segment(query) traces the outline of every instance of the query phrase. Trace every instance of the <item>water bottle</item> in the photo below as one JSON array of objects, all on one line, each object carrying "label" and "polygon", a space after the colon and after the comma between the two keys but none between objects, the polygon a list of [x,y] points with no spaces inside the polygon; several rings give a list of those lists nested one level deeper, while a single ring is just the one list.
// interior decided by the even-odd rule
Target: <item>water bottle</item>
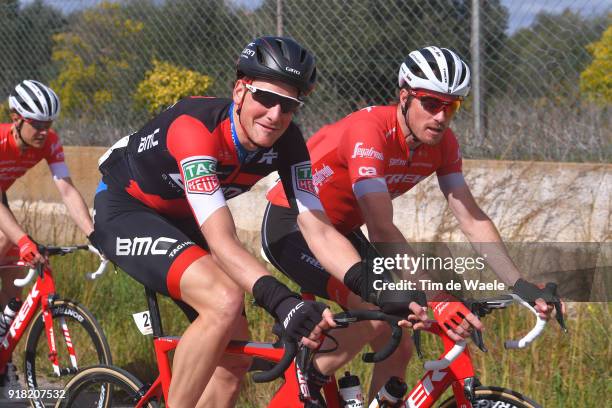
[{"label": "water bottle", "polygon": [[20,300],[13,297],[6,306],[2,314],[0,314],[0,343],[4,344],[7,335],[11,324],[13,321],[22,304]]},{"label": "water bottle", "polygon": [[393,408],[402,407],[403,397],[407,391],[407,385],[400,378],[393,376],[387,382],[380,390],[369,408]]},{"label": "water bottle", "polygon": [[344,376],[338,380],[339,392],[345,408],[362,408],[365,406],[362,392],[359,379],[357,376],[352,375],[347,371]]}]

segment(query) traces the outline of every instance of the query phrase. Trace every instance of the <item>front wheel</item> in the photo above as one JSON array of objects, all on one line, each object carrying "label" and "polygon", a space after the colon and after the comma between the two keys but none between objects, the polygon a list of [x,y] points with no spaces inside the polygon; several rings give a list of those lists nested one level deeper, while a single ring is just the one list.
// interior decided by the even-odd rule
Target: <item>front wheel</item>
[{"label": "front wheel", "polygon": [[[519,393],[512,390],[499,387],[490,387],[480,386],[475,389],[476,400],[472,405],[473,408],[494,408],[498,407],[511,408],[540,408],[542,406]],[[442,403],[438,408],[457,408],[454,398],[450,398]]]},{"label": "front wheel", "polygon": [[[63,391],[63,395],[57,401],[55,408],[131,408],[139,403],[145,392],[145,388],[139,380],[127,371],[116,367],[100,366],[95,366],[83,370],[73,377],[68,383]],[[140,406],[147,408],[157,408],[157,403],[149,401],[150,402],[142,402]]]},{"label": "front wheel", "polygon": [[29,396],[33,397],[30,401],[31,406],[37,408],[44,408],[45,404],[56,400],[49,397],[49,390],[62,390],[68,381],[78,370],[88,366],[112,363],[110,349],[102,330],[93,315],[84,307],[72,301],[59,299],[54,301],[52,306],[49,310],[52,316],[53,330],[51,334],[55,341],[58,364],[55,368],[50,359],[50,348],[41,309],[35,316],[30,330],[27,336],[25,358],[25,381]]}]

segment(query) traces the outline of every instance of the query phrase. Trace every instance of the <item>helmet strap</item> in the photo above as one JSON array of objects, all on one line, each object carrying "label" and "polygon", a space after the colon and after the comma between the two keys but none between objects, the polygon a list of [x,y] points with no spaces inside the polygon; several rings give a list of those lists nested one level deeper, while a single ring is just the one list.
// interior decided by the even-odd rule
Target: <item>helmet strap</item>
[{"label": "helmet strap", "polygon": [[236,113],[238,118],[238,122],[243,132],[245,137],[249,140],[249,142],[256,146],[258,149],[262,149],[266,146],[262,146],[253,141],[244,127],[241,122],[241,110],[244,103],[247,92],[244,92],[243,96],[242,96],[240,104],[236,109]]},{"label": "helmet strap", "polygon": [[35,148],[35,147],[25,141],[21,134],[21,132],[25,119],[21,118],[21,119],[18,125],[15,125],[15,130],[19,139],[20,139],[21,143],[26,147]]}]

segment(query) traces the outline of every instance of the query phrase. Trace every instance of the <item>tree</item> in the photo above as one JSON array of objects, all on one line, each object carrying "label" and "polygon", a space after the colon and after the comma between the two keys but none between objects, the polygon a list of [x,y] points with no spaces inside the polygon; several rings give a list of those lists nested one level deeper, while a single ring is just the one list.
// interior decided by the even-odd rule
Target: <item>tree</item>
[{"label": "tree", "polygon": [[102,114],[111,117],[120,113],[123,120],[132,104],[131,95],[146,67],[141,60],[149,61],[146,52],[134,46],[141,35],[144,27],[143,23],[125,15],[119,4],[104,2],[97,7],[86,10],[74,16],[69,31],[53,35],[54,44],[52,58],[59,72],[57,76],[52,82],[52,86],[56,88],[63,105],[63,110],[66,115],[75,118],[89,117],[93,119]]},{"label": "tree", "polygon": [[0,37],[3,43],[3,56],[0,60],[0,95],[7,95],[16,84],[24,79],[36,79],[47,83],[52,76],[51,63],[52,35],[62,30],[66,24],[66,20],[60,12],[46,5],[41,0],[37,0],[21,8],[18,0],[0,0]]},{"label": "tree", "polygon": [[580,88],[582,93],[589,99],[603,105],[612,103],[612,25],[609,25],[602,35],[599,41],[593,42],[586,47],[593,57],[591,64],[581,73],[580,80]]},{"label": "tree", "polygon": [[605,27],[605,18],[586,18],[568,9],[560,14],[539,13],[531,26],[519,31],[511,37],[505,58],[508,64],[507,73],[504,77],[506,88],[509,93],[522,97],[527,96],[537,98],[544,97],[559,101],[576,100],[578,90],[579,76],[591,59],[585,48],[587,44],[598,38]]}]

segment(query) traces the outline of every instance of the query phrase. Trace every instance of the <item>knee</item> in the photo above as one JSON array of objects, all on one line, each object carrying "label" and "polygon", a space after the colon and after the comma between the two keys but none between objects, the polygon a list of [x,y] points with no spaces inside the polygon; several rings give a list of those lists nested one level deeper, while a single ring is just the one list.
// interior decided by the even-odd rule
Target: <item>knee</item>
[{"label": "knee", "polygon": [[242,313],[244,309],[244,292],[238,287],[225,288],[215,291],[214,295],[207,293],[207,299],[200,297],[201,301],[192,302],[190,305],[198,312],[200,316],[206,316],[207,322],[215,321],[224,322],[231,325]]}]

